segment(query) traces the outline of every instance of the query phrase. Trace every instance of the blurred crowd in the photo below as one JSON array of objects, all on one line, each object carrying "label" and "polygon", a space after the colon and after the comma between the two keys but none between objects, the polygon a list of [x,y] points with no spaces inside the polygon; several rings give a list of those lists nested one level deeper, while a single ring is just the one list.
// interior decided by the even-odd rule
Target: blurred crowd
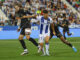
[{"label": "blurred crowd", "polygon": [[[11,25],[16,26],[18,21],[18,20],[15,19],[16,10],[15,6],[16,4],[21,5],[22,8],[25,9],[29,10],[30,12],[34,14],[38,14],[42,15],[43,13],[43,9],[47,9],[49,12],[49,14],[52,18],[57,20],[61,22],[63,20],[63,16],[66,16],[66,18],[70,23],[71,24],[80,24],[80,18],[79,18],[77,13],[73,13],[73,11],[69,8],[65,5],[67,4],[62,3],[61,0],[7,0],[3,2],[0,2],[0,8],[6,15],[9,19],[9,21],[7,20],[5,20],[4,23],[1,19],[0,24],[1,25]],[[76,3],[72,0],[68,0],[74,7],[77,5],[73,5]],[[80,11],[80,6],[77,7],[79,8],[75,7]]]},{"label": "blurred crowd", "polygon": [[74,9],[77,9],[80,14],[80,0],[66,0],[74,7],[76,8]]}]

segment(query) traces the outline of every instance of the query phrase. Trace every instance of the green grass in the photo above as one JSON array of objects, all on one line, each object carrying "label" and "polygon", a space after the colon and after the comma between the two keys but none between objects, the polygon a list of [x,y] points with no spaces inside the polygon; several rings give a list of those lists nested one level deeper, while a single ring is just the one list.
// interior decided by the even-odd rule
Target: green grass
[{"label": "green grass", "polygon": [[64,44],[58,39],[55,38],[55,39],[50,40],[50,56],[39,56],[42,55],[37,53],[37,48],[30,42],[26,40],[25,39],[27,47],[29,51],[29,54],[28,55],[20,56],[20,53],[24,51],[23,50],[18,40],[0,40],[0,60],[44,60],[42,59],[47,60],[80,60],[80,38],[78,37],[76,38],[68,38],[68,42],[69,40],[78,50],[78,52],[76,53],[69,47]]}]

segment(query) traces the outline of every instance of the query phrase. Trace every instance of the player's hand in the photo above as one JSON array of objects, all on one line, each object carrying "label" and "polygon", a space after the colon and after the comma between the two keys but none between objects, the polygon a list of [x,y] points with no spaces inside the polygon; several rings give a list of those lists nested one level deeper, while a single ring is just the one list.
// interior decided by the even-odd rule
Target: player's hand
[{"label": "player's hand", "polygon": [[62,26],[65,26],[65,24],[62,24]]},{"label": "player's hand", "polygon": [[16,17],[17,20],[21,18],[17,17]]},{"label": "player's hand", "polygon": [[32,16],[32,17],[36,17],[38,15],[35,14],[33,15]]},{"label": "player's hand", "polygon": [[53,32],[54,35],[57,35],[55,34],[57,33]]},{"label": "player's hand", "polygon": [[26,18],[26,16],[21,17],[24,18]]},{"label": "player's hand", "polygon": [[20,28],[18,28],[17,31],[18,33],[20,30]]}]

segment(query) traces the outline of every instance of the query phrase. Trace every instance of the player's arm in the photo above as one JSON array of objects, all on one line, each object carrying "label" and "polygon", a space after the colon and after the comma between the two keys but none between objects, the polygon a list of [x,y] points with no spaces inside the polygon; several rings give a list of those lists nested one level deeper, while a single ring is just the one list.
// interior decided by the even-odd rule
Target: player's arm
[{"label": "player's arm", "polygon": [[37,16],[35,15],[30,15],[21,17],[22,18],[32,18]]},{"label": "player's arm", "polygon": [[21,21],[18,25],[17,33],[18,32],[21,30]]},{"label": "player's arm", "polygon": [[51,27],[53,31],[53,34],[56,35],[55,30],[54,24],[54,20],[51,18],[50,19]]},{"label": "player's arm", "polygon": [[25,18],[33,18],[34,16],[35,15],[30,15],[28,16],[16,17],[17,20]]},{"label": "player's arm", "polygon": [[34,14],[35,19],[35,23],[40,24],[41,16],[35,15]]},{"label": "player's arm", "polygon": [[[32,20],[29,22],[34,23],[35,23],[39,25],[40,23],[41,22],[36,20]],[[33,22],[33,21],[34,21],[35,22]]]},{"label": "player's arm", "polygon": [[53,34],[56,35],[54,25],[55,24],[51,23],[51,27],[53,31]]},{"label": "player's arm", "polygon": [[18,33],[21,29],[20,26],[17,30]]},{"label": "player's arm", "polygon": [[[20,23],[18,21],[18,27],[17,32],[19,32],[21,28],[21,23],[20,25],[21,21]],[[21,20],[20,16],[18,16],[14,18],[17,20]]]},{"label": "player's arm", "polygon": [[19,17],[14,18],[17,20],[22,19]]}]

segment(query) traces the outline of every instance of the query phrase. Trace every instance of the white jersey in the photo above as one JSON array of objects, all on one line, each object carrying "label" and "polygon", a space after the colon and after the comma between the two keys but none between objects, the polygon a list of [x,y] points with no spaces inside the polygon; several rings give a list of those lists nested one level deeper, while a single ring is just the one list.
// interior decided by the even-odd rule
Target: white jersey
[{"label": "white jersey", "polygon": [[52,18],[48,17],[47,21],[46,18],[45,20],[43,16],[38,16],[37,19],[38,20],[40,21],[40,30],[39,39],[39,43],[45,42],[44,41],[45,37],[50,36],[50,24],[53,23]]},{"label": "white jersey", "polygon": [[38,20],[40,21],[40,34],[44,34],[50,32],[50,24],[54,22],[53,21],[52,18],[48,17],[47,21],[46,18],[45,20],[43,16],[38,16],[37,19]]}]

